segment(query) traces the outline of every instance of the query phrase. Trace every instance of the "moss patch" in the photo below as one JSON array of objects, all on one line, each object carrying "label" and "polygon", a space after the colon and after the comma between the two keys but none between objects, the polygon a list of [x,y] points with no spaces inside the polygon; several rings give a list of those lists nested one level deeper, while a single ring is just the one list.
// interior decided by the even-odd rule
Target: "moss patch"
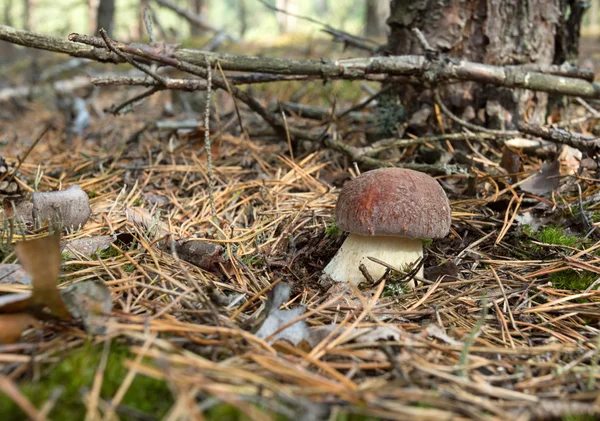
[{"label": "moss patch", "polygon": [[565,233],[564,229],[554,226],[549,226],[551,227],[546,227],[539,231],[535,236],[538,241],[545,244],[565,246],[572,247],[577,247],[581,242],[582,244],[582,239],[575,236],[569,235]]},{"label": "moss patch", "polygon": [[340,236],[342,232],[342,231],[337,225],[335,221],[333,221],[325,230],[326,235],[331,238],[336,238]]},{"label": "moss patch", "polygon": [[569,290],[584,290],[590,286],[596,279],[600,277],[599,275],[588,271],[577,271],[570,269],[558,272],[555,272],[550,275],[550,280],[552,284],[553,288]]},{"label": "moss patch", "polygon": [[[95,372],[99,364],[102,351],[102,345],[96,346],[87,345],[81,349],[73,351],[59,363],[43,367],[41,376],[39,380],[25,382],[20,385],[21,390],[37,409],[51,396],[54,391],[63,390],[59,398],[49,416],[50,420],[77,420],[85,418],[86,408],[82,400],[82,392],[91,390]],[[169,387],[164,381],[153,379],[137,374],[122,402],[122,406],[151,415],[159,419],[164,416],[173,403],[173,399]],[[120,344],[114,343],[111,347],[100,395],[102,399],[110,400],[117,391],[128,371],[122,362],[126,359],[134,359],[134,355],[130,353],[127,346]],[[21,420],[26,418],[24,413],[6,396],[0,394],[0,419],[4,421]],[[130,419],[124,413],[120,419]]]}]

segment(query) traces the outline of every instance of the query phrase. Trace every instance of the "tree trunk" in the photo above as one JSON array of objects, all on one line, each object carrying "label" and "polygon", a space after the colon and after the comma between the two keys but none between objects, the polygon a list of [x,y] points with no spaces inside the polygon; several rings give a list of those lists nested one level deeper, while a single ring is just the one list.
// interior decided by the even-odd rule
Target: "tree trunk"
[{"label": "tree trunk", "polygon": [[[413,54],[422,54],[423,50],[410,29],[419,28],[432,47],[449,56],[494,65],[512,65],[529,63],[546,64],[560,64],[577,56],[580,22],[586,6],[583,0],[452,0],[442,2],[435,0],[392,0],[389,22],[391,32],[388,39],[389,52],[394,55]],[[521,90],[516,91],[473,83],[463,83],[444,87],[442,94],[445,104],[459,114],[470,106],[469,119],[489,127],[513,129],[520,119],[541,123],[545,121],[548,102],[547,94]],[[409,109],[423,90],[413,87],[402,88],[401,99],[409,115],[416,110]]]},{"label": "tree trunk", "polygon": [[13,7],[13,3],[12,0],[7,0],[4,10],[4,24],[8,26],[13,26],[12,18],[11,15]]},{"label": "tree trunk", "polygon": [[[208,9],[208,0],[190,0],[189,5],[189,10],[193,13],[198,16],[206,17],[205,15]],[[201,28],[196,25],[191,25],[191,32],[192,36],[197,36],[202,34],[205,30]]]},{"label": "tree trunk", "polygon": [[[329,12],[329,8],[328,1],[326,0],[313,0],[314,5],[316,14],[323,16],[325,14]],[[384,0],[382,1],[388,2],[388,0]],[[389,16],[389,12],[386,17]]]},{"label": "tree trunk", "polygon": [[23,28],[28,31],[32,31],[33,30],[32,17],[32,12],[31,14],[32,7],[31,0],[24,0],[23,5]]},{"label": "tree trunk", "polygon": [[366,0],[365,17],[365,35],[368,37],[382,37],[386,36],[387,32],[386,20],[390,15],[390,2],[386,0]]},{"label": "tree trunk", "polygon": [[96,34],[100,28],[104,28],[109,35],[112,35],[114,20],[115,4],[115,0],[100,0],[98,8],[97,17]]},{"label": "tree trunk", "polygon": [[[276,16],[279,30],[281,34],[292,32],[294,31],[297,18],[291,16],[285,13],[277,12]],[[276,0],[276,7],[290,13],[297,13],[297,7],[296,0]]]},{"label": "tree trunk", "polygon": [[89,35],[97,35],[97,30],[96,32],[97,24],[97,17],[99,4],[99,0],[87,0],[87,20],[88,18],[87,27],[87,31]]},{"label": "tree trunk", "polygon": [[246,0],[239,0],[238,11],[238,18],[240,22],[240,39],[243,39],[247,31],[248,27],[247,11]]}]

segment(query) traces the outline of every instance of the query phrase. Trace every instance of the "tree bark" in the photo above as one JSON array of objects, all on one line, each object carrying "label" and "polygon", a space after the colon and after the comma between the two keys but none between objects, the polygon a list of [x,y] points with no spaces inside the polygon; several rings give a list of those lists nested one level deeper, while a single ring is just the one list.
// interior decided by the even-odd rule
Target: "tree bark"
[{"label": "tree bark", "polygon": [[98,7],[97,18],[96,33],[102,28],[106,30],[109,35],[112,35],[114,20],[115,4],[115,0],[100,0]]},{"label": "tree bark", "polygon": [[386,0],[366,0],[365,17],[365,35],[368,37],[383,37],[387,35],[387,29],[386,20],[390,15],[390,2]]},{"label": "tree bark", "polygon": [[[394,55],[413,54],[423,54],[423,49],[411,31],[413,27],[420,29],[431,46],[438,51],[452,57],[499,66],[534,63],[541,65],[560,64],[577,56],[580,22],[585,8],[582,0],[452,0],[441,2],[434,0],[392,0],[391,15],[388,21],[391,30],[388,40],[389,52]],[[511,129],[516,127],[518,120],[525,119],[531,122],[544,123],[547,110],[548,94],[521,90],[515,91],[473,83],[463,83],[445,87],[442,92],[445,103],[459,114],[469,106],[480,112],[470,114],[477,122],[494,128]],[[405,88],[400,96],[410,114],[410,106],[422,93],[421,89]]]}]

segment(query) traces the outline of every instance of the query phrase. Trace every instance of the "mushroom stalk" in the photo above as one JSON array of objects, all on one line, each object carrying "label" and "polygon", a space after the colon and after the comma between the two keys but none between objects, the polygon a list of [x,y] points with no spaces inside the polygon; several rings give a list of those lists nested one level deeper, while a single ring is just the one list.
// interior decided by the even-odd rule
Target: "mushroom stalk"
[{"label": "mushroom stalk", "polygon": [[[422,240],[403,237],[381,236],[367,236],[350,233],[334,257],[325,268],[324,272],[337,282],[350,282],[356,285],[366,280],[358,266],[363,263],[374,280],[378,280],[385,272],[385,267],[368,259],[368,257],[374,257],[396,268],[403,270],[423,256]],[[423,266],[416,276],[423,277]]]}]

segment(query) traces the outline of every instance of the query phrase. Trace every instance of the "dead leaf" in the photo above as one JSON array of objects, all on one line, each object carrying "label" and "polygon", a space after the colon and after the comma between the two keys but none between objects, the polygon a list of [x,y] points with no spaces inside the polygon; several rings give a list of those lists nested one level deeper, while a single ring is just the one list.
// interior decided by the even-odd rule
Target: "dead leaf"
[{"label": "dead leaf", "polygon": [[256,331],[255,335],[263,340],[272,337],[268,342],[272,343],[280,340],[284,340],[296,346],[302,342],[308,340],[309,334],[308,326],[304,320],[296,322],[277,333],[273,336],[272,335],[289,322],[300,316],[305,312],[305,308],[301,306],[288,310],[280,310],[281,305],[289,299],[291,291],[291,285],[282,282],[276,285],[271,293],[266,307],[267,315],[260,328]]},{"label": "dead leaf", "polygon": [[78,185],[73,185],[62,191],[44,192],[34,192],[32,196],[33,208],[33,219],[38,223],[43,223],[48,222],[50,226],[56,229],[78,230],[86,223],[91,214],[91,209],[88,196]]},{"label": "dead leaf", "polygon": [[63,302],[57,287],[58,278],[62,259],[60,251],[60,234],[56,233],[52,235],[32,240],[17,243],[15,251],[19,260],[25,271],[29,273],[32,279],[32,296],[31,298],[33,306],[42,308],[46,307],[56,316],[62,319],[68,320],[72,317]]},{"label": "dead leaf", "polygon": [[13,314],[0,314],[0,344],[4,345],[13,343],[18,340],[22,332],[37,322],[34,317],[27,313],[15,313]]},{"label": "dead leaf", "polygon": [[86,331],[92,334],[96,335],[105,334],[108,316],[112,308],[112,299],[110,291],[106,285],[100,281],[85,281],[73,284],[61,291],[61,296],[66,306],[74,318],[81,318]]},{"label": "dead leaf", "polygon": [[27,293],[9,294],[0,296],[0,313],[6,314],[13,313],[23,312],[27,310],[31,307],[32,303],[32,296],[31,292],[25,292]]},{"label": "dead leaf", "polygon": [[126,217],[128,222],[133,223],[144,229],[148,234],[150,238],[160,238],[171,234],[168,226],[158,218],[158,215],[154,215],[144,208],[138,207],[134,207],[126,209]]},{"label": "dead leaf", "polygon": [[176,247],[177,253],[180,258],[201,268],[208,271],[217,272],[219,271],[219,264],[225,264],[226,260],[222,257],[223,249],[219,244],[203,241],[186,240],[177,242]]},{"label": "dead leaf", "polygon": [[543,195],[548,193],[557,188],[559,184],[560,168],[560,162],[556,160],[550,163],[544,163],[539,171],[530,179],[522,183],[520,187],[522,191],[536,195]]},{"label": "dead leaf", "polygon": [[519,154],[513,151],[509,147],[504,147],[501,160],[501,166],[506,170],[508,174],[511,174],[511,182],[514,183],[518,181],[516,174],[520,172],[521,166],[521,158]]},{"label": "dead leaf", "polygon": [[63,251],[68,257],[80,255],[87,256],[91,256],[96,252],[108,249],[114,241],[114,237],[109,235],[103,235],[105,236],[100,236],[88,238],[75,239],[65,243]]},{"label": "dead leaf", "polygon": [[20,264],[0,264],[0,284],[10,284],[31,285],[31,277],[23,268]]}]

